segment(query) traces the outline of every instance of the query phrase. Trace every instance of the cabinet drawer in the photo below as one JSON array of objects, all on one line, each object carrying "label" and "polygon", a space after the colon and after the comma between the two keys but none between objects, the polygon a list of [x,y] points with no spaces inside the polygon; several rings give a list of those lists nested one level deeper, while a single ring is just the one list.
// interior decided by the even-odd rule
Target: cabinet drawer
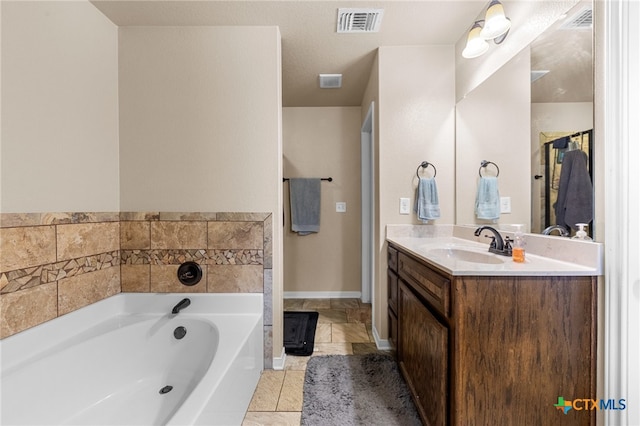
[{"label": "cabinet drawer", "polygon": [[399,276],[407,282],[418,293],[441,314],[448,317],[450,313],[450,280],[444,277],[423,264],[399,252],[398,259],[398,270]]},{"label": "cabinet drawer", "polygon": [[392,271],[388,269],[388,306],[392,309],[394,313],[398,314],[398,278],[396,274]]},{"label": "cabinet drawer", "polygon": [[388,246],[388,268],[392,270],[397,273],[398,269],[398,251],[392,247]]}]

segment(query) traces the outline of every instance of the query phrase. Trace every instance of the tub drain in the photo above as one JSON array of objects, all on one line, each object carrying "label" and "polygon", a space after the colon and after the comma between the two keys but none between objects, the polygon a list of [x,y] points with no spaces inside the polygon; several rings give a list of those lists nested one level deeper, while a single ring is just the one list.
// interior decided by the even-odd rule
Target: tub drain
[{"label": "tub drain", "polygon": [[173,386],[169,385],[167,385],[160,389],[159,393],[161,394],[165,394],[169,392],[173,389]]},{"label": "tub drain", "polygon": [[187,331],[185,327],[181,326],[178,326],[174,331],[174,337],[177,339],[181,339],[186,336]]}]

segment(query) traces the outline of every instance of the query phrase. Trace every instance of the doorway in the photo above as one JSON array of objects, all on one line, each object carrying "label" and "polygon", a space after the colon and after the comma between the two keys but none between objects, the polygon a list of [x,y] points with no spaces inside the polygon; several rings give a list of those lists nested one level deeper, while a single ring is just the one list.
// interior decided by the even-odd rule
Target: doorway
[{"label": "doorway", "polygon": [[374,152],[373,148],[374,134],[374,125],[373,121],[374,111],[374,103],[371,102],[368,112],[361,128],[361,248],[362,278],[361,299],[363,303],[372,303],[374,270],[374,166]]}]

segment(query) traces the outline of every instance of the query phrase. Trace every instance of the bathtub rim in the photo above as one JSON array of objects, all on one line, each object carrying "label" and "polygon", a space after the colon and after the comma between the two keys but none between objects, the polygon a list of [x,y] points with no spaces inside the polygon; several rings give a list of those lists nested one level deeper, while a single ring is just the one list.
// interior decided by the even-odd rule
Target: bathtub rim
[{"label": "bathtub rim", "polygon": [[[259,293],[119,293],[25,330],[0,340],[0,378],[6,371],[10,371],[50,351],[55,350],[57,346],[68,343],[73,337],[84,333],[118,315],[141,314],[165,314],[171,311],[172,307],[184,297],[189,297],[193,303],[187,308],[189,314],[255,314],[260,316],[260,322],[264,323],[263,312],[263,295]],[[202,299],[214,304],[215,312],[206,312]],[[56,332],[58,328],[65,329],[63,339]],[[150,305],[149,301],[154,299],[155,303]],[[188,314],[186,309],[183,313]]]},{"label": "bathtub rim", "polygon": [[[139,315],[143,321],[151,315],[166,315],[176,303],[186,296],[193,300],[190,306],[179,314],[185,317],[203,317],[217,325],[219,321],[233,323],[240,319],[244,329],[252,332],[244,334],[228,329],[226,333],[232,347],[217,351],[213,361],[225,365],[229,362],[237,362],[240,351],[247,347],[251,348],[253,363],[250,376],[244,379],[245,388],[252,387],[251,391],[238,400],[231,401],[232,407],[224,411],[223,416],[243,417],[261,373],[264,369],[263,360],[263,295],[259,293],[246,294],[212,293],[120,293],[4,339],[0,343],[0,352],[2,371],[0,376],[22,367],[40,357],[64,347],[79,334],[88,333],[117,316]],[[168,425],[177,424],[209,424],[219,416],[209,408],[214,394],[227,376],[228,369],[222,372],[211,370],[211,364],[199,382],[188,397],[168,421]],[[60,327],[64,330],[63,335],[50,332]],[[214,313],[208,312],[212,307],[216,309]],[[221,333],[220,339],[226,338]],[[24,353],[31,354],[25,358]],[[149,299],[155,302],[149,304]]]}]

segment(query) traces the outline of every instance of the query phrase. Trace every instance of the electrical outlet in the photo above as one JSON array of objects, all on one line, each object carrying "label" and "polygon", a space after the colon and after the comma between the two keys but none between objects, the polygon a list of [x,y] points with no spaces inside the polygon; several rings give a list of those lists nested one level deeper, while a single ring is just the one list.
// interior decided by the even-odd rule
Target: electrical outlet
[{"label": "electrical outlet", "polygon": [[500,197],[500,213],[511,213],[511,198],[509,197]]},{"label": "electrical outlet", "polygon": [[336,212],[345,213],[346,211],[346,202],[336,202]]},{"label": "electrical outlet", "polygon": [[399,213],[403,215],[407,215],[410,214],[410,199],[408,198],[400,198],[400,204]]}]

